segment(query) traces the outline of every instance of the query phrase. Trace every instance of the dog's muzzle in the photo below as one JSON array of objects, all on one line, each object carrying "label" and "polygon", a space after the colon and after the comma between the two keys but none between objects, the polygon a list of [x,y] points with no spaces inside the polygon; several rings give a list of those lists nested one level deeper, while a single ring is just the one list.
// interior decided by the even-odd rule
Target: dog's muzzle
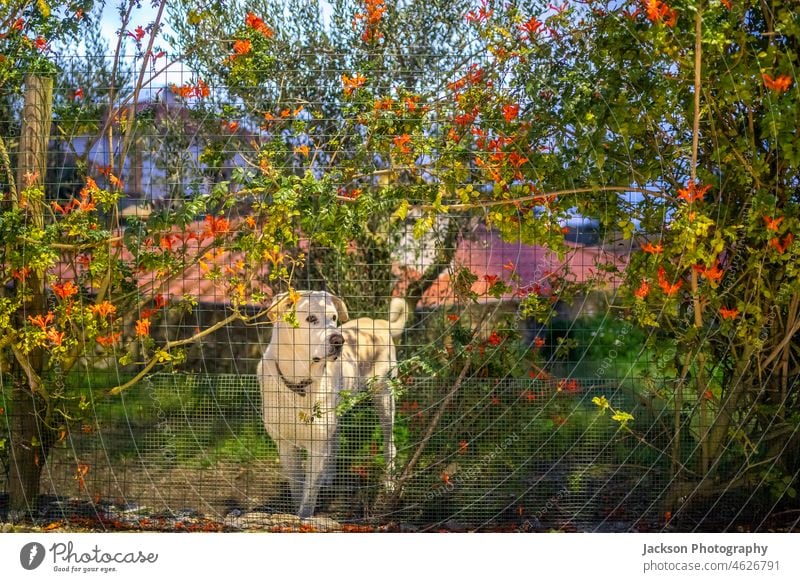
[{"label": "dog's muzzle", "polygon": [[344,341],[344,337],[340,334],[337,333],[330,336],[328,340],[328,344],[327,357],[332,358],[338,358],[341,354],[343,349]]},{"label": "dog's muzzle", "polygon": [[[344,337],[340,334],[337,333],[329,336],[325,358],[335,360],[341,355],[344,343]],[[312,361],[316,363],[321,361],[323,358],[315,357]]]}]

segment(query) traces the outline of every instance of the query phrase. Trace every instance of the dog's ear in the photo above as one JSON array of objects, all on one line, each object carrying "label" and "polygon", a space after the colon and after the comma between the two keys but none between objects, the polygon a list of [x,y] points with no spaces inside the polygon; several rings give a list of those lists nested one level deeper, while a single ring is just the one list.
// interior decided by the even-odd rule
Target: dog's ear
[{"label": "dog's ear", "polygon": [[349,320],[349,314],[346,307],[344,301],[340,298],[334,295],[330,295],[338,314],[338,323],[343,323]]},{"label": "dog's ear", "polygon": [[274,323],[282,319],[285,313],[289,310],[293,308],[299,298],[299,294],[288,292],[275,296],[267,311],[267,316],[270,322]]}]

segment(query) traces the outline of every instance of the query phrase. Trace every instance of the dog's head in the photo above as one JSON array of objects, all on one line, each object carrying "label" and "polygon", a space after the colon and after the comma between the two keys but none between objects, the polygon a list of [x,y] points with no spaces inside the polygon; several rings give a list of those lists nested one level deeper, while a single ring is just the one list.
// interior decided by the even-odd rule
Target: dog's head
[{"label": "dog's head", "polygon": [[293,358],[303,361],[316,362],[326,359],[336,359],[341,355],[344,339],[338,327],[342,323],[348,320],[349,316],[345,304],[339,297],[323,291],[302,291],[295,293],[286,293],[276,296],[267,312],[269,318],[274,323],[273,338],[279,344],[281,351],[285,348],[293,350]]}]

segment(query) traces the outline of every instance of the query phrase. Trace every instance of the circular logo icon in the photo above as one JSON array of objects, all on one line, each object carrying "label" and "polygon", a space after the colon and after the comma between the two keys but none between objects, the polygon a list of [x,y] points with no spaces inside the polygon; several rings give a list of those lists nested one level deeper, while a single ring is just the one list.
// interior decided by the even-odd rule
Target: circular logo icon
[{"label": "circular logo icon", "polygon": [[20,562],[23,568],[27,570],[33,570],[41,565],[45,557],[45,549],[43,545],[37,542],[29,542],[23,546],[20,552]]}]

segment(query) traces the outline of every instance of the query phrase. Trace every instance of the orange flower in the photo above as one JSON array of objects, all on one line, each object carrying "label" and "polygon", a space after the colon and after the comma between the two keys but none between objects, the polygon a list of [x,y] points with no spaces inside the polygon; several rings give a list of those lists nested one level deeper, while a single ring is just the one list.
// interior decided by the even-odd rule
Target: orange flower
[{"label": "orange flower", "polygon": [[393,137],[393,142],[395,146],[399,149],[402,154],[407,154],[411,153],[411,137],[408,133]]},{"label": "orange flower", "polygon": [[773,218],[766,216],[762,217],[765,222],[767,230],[769,230],[777,232],[779,226],[784,219],[784,216],[778,217],[773,219]]},{"label": "orange flower", "polygon": [[193,96],[194,92],[194,88],[189,84],[185,84],[181,86],[177,86],[176,84],[171,84],[170,89],[173,94],[175,94],[184,99],[187,99]]},{"label": "orange flower", "polygon": [[345,95],[349,96],[352,95],[355,90],[362,87],[366,81],[366,77],[357,72],[352,78],[347,76],[343,74],[341,77],[343,83]]},{"label": "orange flower", "polygon": [[54,315],[52,312],[48,312],[45,316],[37,315],[36,317],[28,316],[28,319],[32,325],[38,327],[44,331],[48,325],[54,321]]},{"label": "orange flower", "polygon": [[216,236],[227,233],[230,227],[228,220],[223,217],[218,218],[211,215],[206,215],[205,220],[206,224],[205,229],[206,234]]},{"label": "orange flower", "polygon": [[699,188],[693,184],[687,184],[686,189],[678,189],[678,198],[685,200],[690,204],[698,200],[702,200],[706,192],[710,189],[711,185],[700,186]]},{"label": "orange flower", "polygon": [[726,320],[730,319],[734,319],[738,316],[740,312],[737,308],[732,308],[720,307],[719,311],[722,318]]},{"label": "orange flower", "polygon": [[719,283],[724,273],[717,262],[712,268],[708,268],[704,265],[701,264],[693,265],[693,270],[706,278],[714,283]]},{"label": "orange flower", "polygon": [[658,254],[663,252],[663,247],[660,243],[655,245],[648,242],[640,246],[643,252],[650,254]]},{"label": "orange flower", "polygon": [[141,337],[149,335],[150,332],[151,322],[148,318],[138,319],[135,325],[135,331],[137,337]]},{"label": "orange flower", "polygon": [[443,472],[441,476],[441,480],[446,484],[444,485],[450,485],[451,483],[450,476],[447,472]]},{"label": "orange flower", "polygon": [[544,346],[545,344],[545,340],[541,337],[537,336],[534,340],[534,344],[535,348],[540,348]]},{"label": "orange flower", "polygon": [[235,55],[239,56],[247,54],[252,51],[252,42],[249,40],[243,39],[245,40],[238,40],[233,43],[233,48]]},{"label": "orange flower", "polygon": [[671,8],[665,3],[660,0],[644,0],[645,9],[647,18],[652,22],[661,22],[670,27],[674,27],[677,21],[677,11]]},{"label": "orange flower", "polygon": [[310,149],[308,145],[304,144],[303,145],[295,147],[294,150],[295,153],[298,153],[307,158],[308,158],[310,153]]},{"label": "orange flower", "polygon": [[499,346],[503,341],[502,336],[496,331],[492,331],[486,342],[495,347]]},{"label": "orange flower", "polygon": [[518,116],[520,107],[518,104],[505,104],[502,109],[502,114],[504,118],[507,122],[511,122],[513,120]]},{"label": "orange flower", "polygon": [[374,105],[374,109],[377,111],[391,111],[394,102],[391,97],[386,97],[381,99],[376,99]]},{"label": "orange flower", "polygon": [[649,294],[650,288],[649,283],[645,280],[643,280],[638,289],[633,293],[635,297],[639,299],[643,299]]},{"label": "orange flower", "polygon": [[46,49],[47,47],[47,42],[45,38],[41,36],[39,36],[33,41],[34,45],[38,50],[42,51]]},{"label": "orange flower", "polygon": [[97,336],[95,339],[97,343],[104,347],[108,347],[114,345],[121,337],[121,332],[116,332],[105,336]]},{"label": "orange flower", "polygon": [[774,248],[780,253],[783,254],[791,245],[793,243],[794,237],[792,233],[788,233],[784,238],[782,243],[778,237],[771,239],[768,244]]},{"label": "orange flower", "polygon": [[370,42],[377,41],[383,38],[383,34],[379,29],[380,24],[383,17],[387,10],[383,0],[362,0],[365,11],[356,13],[353,20],[354,28],[361,20],[366,24],[365,28],[360,38],[364,42]]},{"label": "orange flower", "polygon": [[66,332],[60,332],[54,329],[49,329],[46,333],[47,339],[52,343],[57,346],[61,345]]},{"label": "orange flower", "polygon": [[12,277],[20,282],[25,281],[30,274],[30,268],[26,266],[19,269],[12,270]]},{"label": "orange flower", "polygon": [[98,304],[90,305],[89,310],[94,314],[104,318],[116,314],[116,308],[113,304],[106,300]]},{"label": "orange flower", "polygon": [[770,75],[765,73],[762,77],[766,88],[777,93],[782,93],[787,91],[793,82],[790,77],[786,75],[780,75],[773,79]]},{"label": "orange flower", "polygon": [[61,299],[66,299],[78,293],[79,289],[71,280],[66,282],[53,285],[53,290],[56,295]]},{"label": "orange flower", "polygon": [[247,26],[269,38],[271,38],[274,34],[273,30],[267,25],[266,25],[262,19],[251,12],[247,12],[245,21]]},{"label": "orange flower", "polygon": [[671,283],[667,280],[666,276],[666,272],[663,266],[659,266],[658,273],[658,282],[660,287],[664,293],[668,296],[673,296],[681,287],[684,282],[680,280],[675,283]]}]

